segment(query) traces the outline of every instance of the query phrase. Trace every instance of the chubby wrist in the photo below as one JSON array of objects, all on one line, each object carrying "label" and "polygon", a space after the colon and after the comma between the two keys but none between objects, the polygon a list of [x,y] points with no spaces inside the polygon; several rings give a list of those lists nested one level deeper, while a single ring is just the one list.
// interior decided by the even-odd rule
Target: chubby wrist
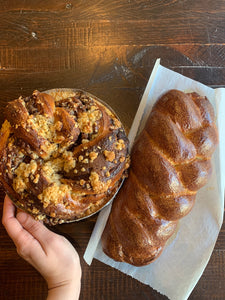
[{"label": "chubby wrist", "polygon": [[80,291],[80,280],[75,280],[77,281],[74,281],[62,283],[56,286],[49,287],[48,289],[48,293],[47,300],[66,300],[64,299],[73,300],[77,300],[79,299]]},{"label": "chubby wrist", "polygon": [[[73,269],[71,266],[71,270],[68,272],[65,271],[60,273],[60,274],[55,273],[55,276],[47,277],[45,277],[46,281],[48,285],[48,295],[47,300],[66,300],[64,299],[73,300],[78,300],[79,298],[81,286],[81,280],[82,272],[80,264]],[[62,277],[62,273],[65,275],[63,276]]]}]

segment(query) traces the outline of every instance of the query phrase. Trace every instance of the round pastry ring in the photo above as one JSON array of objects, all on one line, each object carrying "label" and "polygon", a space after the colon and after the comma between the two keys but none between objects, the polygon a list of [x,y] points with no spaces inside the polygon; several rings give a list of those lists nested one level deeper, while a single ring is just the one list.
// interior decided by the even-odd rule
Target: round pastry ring
[{"label": "round pastry ring", "polygon": [[[125,179],[121,178],[116,186],[108,197],[106,195],[106,199],[103,204],[98,207],[95,211],[80,218],[76,218],[68,220],[63,220],[62,224],[63,223],[70,223],[80,221],[88,218],[96,214],[111,203],[121,187],[124,180]],[[67,92],[71,92],[71,97],[74,92],[80,92],[83,94],[96,100],[102,104],[111,111],[120,122],[121,123],[121,127],[125,130],[122,123],[117,115],[111,107],[106,103],[97,97],[87,92],[80,89],[70,88],[59,88],[55,89],[51,89],[42,92],[51,95],[54,97],[54,93]],[[19,206],[16,202],[17,201],[13,201],[17,208],[22,209],[23,211],[23,207]],[[56,219],[58,218],[53,218],[47,215],[46,214],[47,219]]]}]

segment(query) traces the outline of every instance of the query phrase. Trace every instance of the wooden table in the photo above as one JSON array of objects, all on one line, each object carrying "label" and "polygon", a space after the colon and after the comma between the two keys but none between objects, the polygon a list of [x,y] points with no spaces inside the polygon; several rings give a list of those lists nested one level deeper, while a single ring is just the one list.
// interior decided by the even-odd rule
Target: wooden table
[{"label": "wooden table", "polygon": [[[212,87],[225,86],[225,0],[188,0],[184,1],[156,0],[97,1],[37,0],[30,1],[4,0],[0,2],[0,90],[1,124],[3,120],[3,109],[8,101],[16,98],[21,95],[30,95],[34,89],[43,90],[58,87],[76,87],[88,91],[109,103],[117,113],[126,127],[130,127],[156,58],[160,56],[162,65]],[[95,260],[89,268],[82,258],[97,217],[91,217],[90,219],[76,223],[56,226],[54,230],[66,236],[76,248],[80,254],[83,270],[81,300],[167,299],[149,287]],[[46,299],[47,287],[39,273],[17,255],[14,245],[1,224],[0,229],[0,299]],[[216,245],[208,265],[189,299],[225,299],[225,226],[223,225]],[[1,211],[4,194],[1,190]]]}]

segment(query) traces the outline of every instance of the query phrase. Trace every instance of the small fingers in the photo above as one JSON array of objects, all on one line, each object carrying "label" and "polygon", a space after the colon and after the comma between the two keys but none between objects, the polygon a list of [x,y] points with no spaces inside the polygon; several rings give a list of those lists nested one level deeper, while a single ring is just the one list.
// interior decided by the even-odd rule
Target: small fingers
[{"label": "small fingers", "polygon": [[17,249],[17,253],[23,258],[29,262],[33,261],[33,257],[36,257],[38,254],[38,258],[40,256],[46,255],[45,254],[41,246],[37,240],[25,230],[23,230],[15,242],[16,247]]},{"label": "small fingers", "polygon": [[32,217],[28,214],[22,211],[19,211],[16,216],[18,220],[24,229],[28,232],[39,242],[46,254],[48,250],[51,246],[51,241],[54,240],[57,235],[45,227],[42,222],[37,221]]},{"label": "small fingers", "polygon": [[23,234],[27,239],[30,233],[30,239],[33,238],[37,240],[40,244],[45,252],[49,247],[51,240],[54,240],[56,235],[46,228],[41,222],[35,220],[30,215],[19,209],[15,218],[15,213],[16,209],[13,203],[7,195],[4,201],[2,222],[9,235],[12,239],[18,248],[19,241],[23,238]]},{"label": "small fingers", "polygon": [[4,200],[3,211],[2,223],[4,226],[9,235],[12,239],[15,242],[18,236],[22,229],[22,227],[21,225],[15,217],[15,211],[16,209],[14,205],[8,196],[6,196]]},{"label": "small fingers", "polygon": [[6,195],[4,201],[3,210],[3,214],[2,221],[3,223],[7,221],[10,218],[15,216],[15,210],[16,210],[15,206],[8,196],[9,195]]},{"label": "small fingers", "polygon": [[[6,196],[4,200],[3,213],[2,222],[7,232],[15,244],[16,245],[18,254],[25,259],[29,261],[29,258],[31,254],[34,249],[37,251],[43,250],[41,249],[41,245],[39,243],[30,233],[25,230],[19,221],[15,216],[15,213],[16,209],[14,205],[8,196]],[[27,214],[21,211],[20,213],[22,213],[26,215]]]}]

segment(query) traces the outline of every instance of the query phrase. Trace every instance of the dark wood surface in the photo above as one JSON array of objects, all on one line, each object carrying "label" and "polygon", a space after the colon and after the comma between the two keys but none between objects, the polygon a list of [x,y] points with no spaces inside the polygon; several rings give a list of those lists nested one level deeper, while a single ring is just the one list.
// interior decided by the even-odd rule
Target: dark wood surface
[{"label": "dark wood surface", "polygon": [[[225,87],[225,0],[179,0],[175,1],[169,0],[123,0],[108,1],[78,0],[74,1],[58,0],[35,0],[31,1],[1,0],[0,5],[0,122],[4,121],[2,111],[8,101],[16,98],[21,95],[29,95],[34,89],[43,90],[58,87],[74,87],[84,89],[101,98],[112,106],[128,129],[131,124],[156,58],[160,56],[162,65],[212,87]],[[95,260],[89,268],[82,258],[97,217],[91,217],[90,219],[76,223],[57,226],[53,230],[66,236],[76,248],[80,254],[83,270],[81,300],[167,299],[149,287]],[[47,292],[46,284],[38,272],[18,256],[13,243],[7,235],[2,225],[0,225],[0,299],[8,300],[13,299],[45,299]],[[223,225],[211,258],[201,278],[189,299],[225,299],[225,226]],[[0,212],[5,192],[0,191]]]}]

